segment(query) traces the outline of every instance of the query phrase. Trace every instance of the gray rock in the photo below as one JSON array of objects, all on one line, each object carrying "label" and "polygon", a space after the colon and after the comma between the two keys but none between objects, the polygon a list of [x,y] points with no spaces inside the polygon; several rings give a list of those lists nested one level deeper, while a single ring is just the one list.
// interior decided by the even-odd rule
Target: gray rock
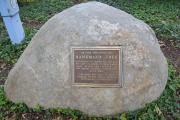
[{"label": "gray rock", "polygon": [[[113,114],[136,109],[143,107],[147,103],[151,102],[159,97],[164,89],[167,81],[168,70],[166,59],[161,51],[156,37],[152,29],[142,21],[135,18],[131,15],[125,12],[102,3],[96,2],[88,2],[71,7],[56,15],[46,22],[34,37],[19,59],[14,68],[10,72],[5,85],[5,91],[8,98],[15,102],[23,102],[32,108],[38,104],[46,108],[51,108],[60,107],[65,108],[69,107],[73,109],[78,109],[91,115],[104,115]],[[123,88],[101,88],[79,87],[73,87],[71,84],[70,48],[72,46],[100,46],[103,45],[123,45],[123,59],[124,73]]]}]

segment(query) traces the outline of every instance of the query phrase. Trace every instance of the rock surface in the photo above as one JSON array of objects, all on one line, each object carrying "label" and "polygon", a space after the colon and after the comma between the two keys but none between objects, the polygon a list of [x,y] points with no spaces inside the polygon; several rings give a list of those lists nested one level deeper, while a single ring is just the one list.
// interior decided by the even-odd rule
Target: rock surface
[{"label": "rock surface", "polygon": [[[46,108],[62,107],[65,108],[69,107],[73,109],[78,109],[91,115],[104,115],[113,114],[136,109],[143,107],[146,104],[158,98],[161,94],[165,87],[167,80],[168,71],[166,59],[161,51],[156,37],[152,29],[147,24],[120,10],[98,2],[89,2],[74,6],[56,15],[46,22],[34,37],[24,52],[19,59],[15,66],[10,72],[5,85],[5,91],[8,98],[15,102],[23,102],[32,108],[38,104]],[[70,46],[99,46],[102,45],[123,45],[123,67],[124,73],[123,88],[100,88],[78,87],[71,86]]]}]

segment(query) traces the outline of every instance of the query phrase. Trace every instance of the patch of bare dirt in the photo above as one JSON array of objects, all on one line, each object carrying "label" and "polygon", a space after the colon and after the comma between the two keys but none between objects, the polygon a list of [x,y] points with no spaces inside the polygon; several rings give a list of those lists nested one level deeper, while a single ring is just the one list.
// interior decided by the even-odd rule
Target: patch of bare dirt
[{"label": "patch of bare dirt", "polygon": [[4,61],[0,60],[0,85],[3,85],[4,84],[9,72],[12,67],[12,65],[10,64],[5,63]]},{"label": "patch of bare dirt", "polygon": [[5,119],[6,120],[16,120],[16,114],[14,114],[10,113]]},{"label": "patch of bare dirt", "polygon": [[180,48],[177,46],[180,45],[180,40],[159,40],[159,43],[161,47],[161,49],[163,52],[166,58],[173,64],[177,71],[177,73],[180,73]]},{"label": "patch of bare dirt", "polygon": [[22,120],[44,120],[44,115],[41,113],[39,113],[35,112],[37,113],[34,112],[32,113],[26,113],[22,114],[21,119]]},{"label": "patch of bare dirt", "polygon": [[27,21],[23,21],[23,24],[28,27],[33,29],[34,28],[39,29],[44,23],[34,20],[25,20]]}]

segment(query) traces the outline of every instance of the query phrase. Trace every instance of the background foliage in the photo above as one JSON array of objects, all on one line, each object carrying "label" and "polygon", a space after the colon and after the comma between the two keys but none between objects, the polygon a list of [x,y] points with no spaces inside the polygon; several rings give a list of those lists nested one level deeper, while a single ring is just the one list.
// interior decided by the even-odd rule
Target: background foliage
[{"label": "background foliage", "polygon": [[[180,106],[179,102],[180,86],[180,77],[176,72],[172,65],[169,65],[169,76],[167,85],[165,90],[159,99],[153,102],[154,103],[147,104],[145,108],[136,111],[119,114],[113,116],[99,117],[91,117],[77,110],[65,109],[60,109],[60,108],[48,110],[44,110],[39,106],[33,109],[29,109],[25,104],[15,104],[7,100],[4,93],[3,87],[0,88],[0,119],[4,119],[8,116],[12,114],[16,114],[16,118],[20,118],[22,114],[32,112],[38,113],[43,115],[44,119],[48,119],[55,115],[59,116],[63,119],[70,119],[87,120],[85,119],[94,120],[104,120],[119,119],[124,120],[128,119],[143,120],[169,119],[172,120],[179,119],[179,112]],[[97,1],[105,3],[127,12],[144,21],[152,27],[156,34],[159,39],[162,39],[167,41],[171,40],[180,41],[180,0],[97,0]],[[9,39],[4,26],[1,17],[0,20],[0,59],[9,64],[14,64],[22,53],[34,35],[38,30],[49,18],[65,9],[74,5],[81,2],[85,2],[88,0],[39,0],[36,2],[23,2],[19,0],[20,6],[20,13],[24,28],[25,28],[26,38],[21,44],[17,45],[12,45]]]},{"label": "background foliage", "polygon": [[[97,1],[105,3],[125,11],[144,21],[152,27],[156,34],[158,38],[166,40],[170,40],[171,39],[175,40],[180,41],[180,1],[178,0],[97,0]],[[10,42],[2,22],[0,22],[0,59],[2,59],[6,61],[11,63],[15,63],[18,57],[20,56],[24,49],[30,41],[32,37],[37,31],[42,24],[46,22],[49,18],[65,9],[74,5],[80,2],[86,1],[88,0],[37,0],[40,2],[21,3],[20,6],[20,14],[25,28],[26,36],[25,40],[22,44],[13,46]],[[179,43],[177,47],[180,46]]]}]

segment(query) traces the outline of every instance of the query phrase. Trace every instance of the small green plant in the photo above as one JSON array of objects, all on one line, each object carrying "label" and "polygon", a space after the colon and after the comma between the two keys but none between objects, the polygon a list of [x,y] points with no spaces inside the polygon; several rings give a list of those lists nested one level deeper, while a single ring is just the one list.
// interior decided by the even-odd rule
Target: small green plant
[{"label": "small green plant", "polygon": [[176,93],[180,87],[180,76],[175,74],[177,73],[176,72],[172,65],[169,65],[169,73],[168,82],[166,86],[166,88],[163,93],[158,100],[146,105],[146,107],[138,110],[121,114],[113,115],[115,116],[97,117],[91,117],[78,110],[73,110],[69,108],[63,108],[49,109],[45,110],[39,105],[32,109],[27,107],[25,104],[21,103],[16,104],[9,101],[6,99],[4,91],[2,86],[0,89],[0,119],[4,119],[5,117],[11,113],[15,113],[17,116],[21,116],[21,114],[35,112],[44,114],[45,118],[49,118],[53,116],[54,115],[61,116],[61,118],[70,118],[74,120],[101,120],[113,120],[111,119],[124,120],[134,119],[145,120],[158,120],[156,119],[164,120],[170,116],[175,119],[179,119],[178,108],[178,97]]},{"label": "small green plant", "polygon": [[177,0],[170,1],[168,0],[125,0],[99,0],[97,1],[103,2],[125,11],[135,16],[135,17],[144,21],[152,27],[158,37],[166,38],[167,39],[171,39],[180,40],[180,18],[179,20],[180,14],[180,2]]},{"label": "small green plant", "polygon": [[[68,108],[64,109],[61,108],[44,110],[41,106],[37,105],[34,109],[28,108],[25,104],[21,103],[16,104],[8,101],[5,95],[3,87],[0,88],[0,120],[3,120],[7,116],[14,113],[19,118],[25,113],[38,113],[43,114],[45,118],[50,118],[56,115],[61,117],[62,119],[83,120],[109,120],[113,119],[118,120],[153,120],[161,119],[159,120],[168,119],[180,119],[178,111],[179,107],[179,97],[177,94],[180,89],[180,75],[177,75],[176,71],[171,64],[169,66],[168,81],[165,89],[159,99],[149,104],[147,104],[145,108],[130,112],[119,114],[113,116],[99,117],[95,117],[89,116],[77,110],[72,110]],[[180,4],[179,0],[96,0],[108,4],[117,8],[123,10],[144,21],[152,27],[158,37],[167,40],[171,39],[176,40],[180,40]],[[28,3],[29,4],[21,3],[20,8],[20,13],[24,28],[25,28],[26,36],[25,40],[19,45],[12,45],[10,41],[3,23],[0,17],[0,60],[13,64],[17,62],[17,60],[20,56],[31,40],[40,27],[42,25],[51,17],[67,8],[72,6],[77,3],[75,0],[41,0],[40,2]],[[84,0],[80,0],[80,2],[84,2]],[[179,43],[178,45],[175,47],[179,47]]]}]

